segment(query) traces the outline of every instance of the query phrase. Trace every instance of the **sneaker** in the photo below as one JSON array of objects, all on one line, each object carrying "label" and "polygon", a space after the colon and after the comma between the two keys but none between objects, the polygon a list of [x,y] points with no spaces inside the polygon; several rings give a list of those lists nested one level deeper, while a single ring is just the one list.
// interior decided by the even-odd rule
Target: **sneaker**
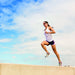
[{"label": "sneaker", "polygon": [[45,58],[49,56],[50,54],[51,53],[47,53],[45,57]]},{"label": "sneaker", "polygon": [[59,66],[62,66],[62,62],[59,62]]}]

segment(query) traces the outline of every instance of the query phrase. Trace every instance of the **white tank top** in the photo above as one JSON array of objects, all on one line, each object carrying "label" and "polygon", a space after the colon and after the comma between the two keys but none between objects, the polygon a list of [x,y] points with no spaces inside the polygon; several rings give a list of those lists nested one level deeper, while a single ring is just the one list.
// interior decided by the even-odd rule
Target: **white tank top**
[{"label": "white tank top", "polygon": [[[45,36],[47,41],[50,42],[52,41],[52,34],[48,33],[46,33],[44,32]],[[47,26],[47,29],[44,31],[50,32],[51,32]]]}]

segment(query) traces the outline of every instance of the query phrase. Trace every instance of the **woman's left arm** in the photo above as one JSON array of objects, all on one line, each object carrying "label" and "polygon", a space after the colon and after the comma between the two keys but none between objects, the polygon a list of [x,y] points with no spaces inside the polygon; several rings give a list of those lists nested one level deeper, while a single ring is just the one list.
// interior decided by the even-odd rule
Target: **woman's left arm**
[{"label": "woman's left arm", "polygon": [[49,29],[52,31],[48,33],[52,34],[55,34],[56,33],[54,29],[50,26]]}]

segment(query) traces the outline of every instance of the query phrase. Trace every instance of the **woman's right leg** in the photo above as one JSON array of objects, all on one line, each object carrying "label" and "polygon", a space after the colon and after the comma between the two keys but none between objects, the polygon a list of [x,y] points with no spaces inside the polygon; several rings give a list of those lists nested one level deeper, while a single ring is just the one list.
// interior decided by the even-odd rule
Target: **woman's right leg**
[{"label": "woman's right leg", "polygon": [[46,51],[47,55],[49,53],[45,45],[49,45],[50,44],[46,41],[43,41],[41,44],[42,48]]},{"label": "woman's right leg", "polygon": [[50,46],[52,47],[52,48],[54,52],[57,57],[59,62],[59,66],[62,66],[62,60],[61,62],[60,57],[56,49],[56,45],[55,44]]}]

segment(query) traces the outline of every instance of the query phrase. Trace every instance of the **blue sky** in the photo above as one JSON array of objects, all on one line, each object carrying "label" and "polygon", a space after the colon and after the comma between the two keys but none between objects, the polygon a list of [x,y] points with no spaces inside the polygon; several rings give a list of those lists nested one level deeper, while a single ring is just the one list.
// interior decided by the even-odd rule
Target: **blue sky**
[{"label": "blue sky", "polygon": [[59,53],[61,58],[63,62],[63,65],[68,65],[75,66],[75,48],[74,44],[75,46],[75,27],[74,23],[75,25],[75,1],[73,0],[38,0],[4,0],[0,0],[0,54],[0,63],[9,63],[24,64],[41,65],[45,65],[58,66],[58,62],[56,57],[53,52],[50,46],[46,48],[50,51],[51,55],[46,59],[44,58],[45,54],[44,50],[42,49],[40,44],[45,38],[43,34],[43,30],[44,28],[42,24],[44,20],[47,20],[51,26],[53,26],[56,32],[57,33],[53,35],[53,37],[56,43],[58,53]]}]

